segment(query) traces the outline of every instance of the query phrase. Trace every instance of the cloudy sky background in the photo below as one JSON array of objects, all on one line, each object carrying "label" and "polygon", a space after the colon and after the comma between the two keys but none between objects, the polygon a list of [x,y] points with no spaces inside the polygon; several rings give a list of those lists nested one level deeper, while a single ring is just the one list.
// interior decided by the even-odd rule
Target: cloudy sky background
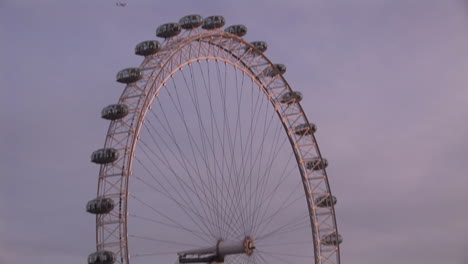
[{"label": "cloudy sky background", "polygon": [[264,40],[270,45],[266,55],[273,61],[286,64],[288,68],[285,77],[294,89],[302,91],[305,98],[302,104],[309,118],[319,126],[317,136],[322,153],[331,163],[328,169],[332,190],[339,200],[336,210],[340,232],[345,238],[341,247],[343,264],[380,263],[468,264],[468,248],[468,2],[459,0],[337,0],[329,1],[223,0],[171,1],[129,0],[128,8],[116,8],[113,0],[60,1],[56,0],[0,0],[0,169],[0,263],[18,264],[32,262],[40,264],[85,263],[87,255],[94,250],[94,218],[85,212],[83,205],[96,194],[98,167],[89,162],[90,153],[103,145],[108,123],[99,118],[101,107],[117,101],[123,86],[114,81],[116,72],[125,67],[139,65],[141,58],[133,55],[133,47],[140,41],[155,38],[155,28],[162,23],[177,21],[183,15],[196,13],[206,16],[217,14],[225,16],[228,25],[242,23],[248,27],[247,41]]}]

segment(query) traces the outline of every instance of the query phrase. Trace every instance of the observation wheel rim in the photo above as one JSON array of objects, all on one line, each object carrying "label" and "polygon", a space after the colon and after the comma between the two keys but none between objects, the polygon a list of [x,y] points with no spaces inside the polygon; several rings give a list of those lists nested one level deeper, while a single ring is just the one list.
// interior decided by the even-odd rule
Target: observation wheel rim
[{"label": "observation wheel rim", "polygon": [[[127,220],[128,210],[129,178],[132,173],[132,165],[142,125],[149,109],[159,92],[165,85],[166,81],[187,65],[200,60],[212,60],[225,62],[233,66],[251,78],[269,99],[275,109],[289,139],[303,182],[307,181],[303,166],[304,160],[294,137],[294,129],[286,123],[285,119],[277,106],[278,102],[274,101],[268,92],[265,84],[261,82],[251,69],[246,67],[242,58],[237,58],[236,63],[218,56],[200,56],[200,49],[197,57],[179,64],[156,85],[156,81],[159,76],[165,74],[164,70],[171,64],[176,56],[181,54],[187,45],[204,41],[215,47],[213,40],[217,39],[234,42],[243,47],[249,47],[249,51],[260,59],[266,62],[263,69],[276,66],[261,52],[255,51],[255,47],[242,38],[220,30],[204,31],[178,39],[166,41],[164,47],[167,54],[157,59],[158,54],[146,57],[138,69],[144,69],[151,61],[157,65],[149,76],[155,79],[153,83],[148,85],[151,79],[145,80],[144,89],[149,91],[139,100],[143,100],[141,109],[135,113],[131,122],[131,128],[133,132],[129,134],[125,144],[122,171],[123,184],[121,186],[119,199],[124,206],[119,209],[119,216],[124,219],[119,223],[119,231],[121,235],[120,248],[120,253],[123,263],[129,263]],[[308,208],[313,237],[316,263],[322,263],[320,239],[320,233],[316,233],[315,226],[317,221],[315,200],[312,193],[304,187],[308,204]],[[102,234],[104,226],[97,215],[96,220],[96,242],[98,250],[105,248]],[[114,126],[119,121],[112,121],[106,134],[105,147],[111,146],[113,142],[113,136],[115,132]],[[106,192],[102,185],[106,165],[101,165],[98,187],[98,197],[106,197]],[[285,91],[294,92],[281,73],[274,77],[284,84]],[[127,85],[119,99],[119,103],[124,103],[127,90],[131,89],[134,85]],[[309,124],[308,119],[300,103],[296,104],[305,123]],[[331,209],[331,215],[335,232],[338,233],[334,208],[332,204]],[[331,197],[331,192],[326,172],[323,168],[324,179],[323,180]],[[322,161],[322,156],[317,143],[314,147],[318,158]],[[339,263],[339,245],[336,245],[336,251],[337,263]],[[309,136],[316,142],[314,133]],[[232,50],[228,50],[232,56]]]}]

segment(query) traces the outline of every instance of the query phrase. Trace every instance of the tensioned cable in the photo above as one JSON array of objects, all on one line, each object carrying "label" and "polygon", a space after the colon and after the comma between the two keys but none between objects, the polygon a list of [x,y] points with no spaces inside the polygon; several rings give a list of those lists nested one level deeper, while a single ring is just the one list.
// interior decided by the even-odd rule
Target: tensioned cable
[{"label": "tensioned cable", "polygon": [[[282,169],[282,173],[271,183],[269,175],[279,152],[284,150],[284,142],[288,142],[286,136],[280,145],[278,141],[283,129],[279,120],[274,118],[275,112],[268,109],[267,100],[261,100],[263,93],[257,88],[257,101],[262,103],[256,103],[253,95],[250,111],[256,114],[250,116],[250,125],[243,129],[239,110],[241,105],[238,101],[243,98],[239,90],[235,90],[236,94],[235,98],[237,115],[227,111],[227,101],[222,104],[223,125],[220,132],[216,116],[209,116],[209,128],[205,127],[205,120],[198,119],[200,134],[192,135],[184,115],[185,108],[178,93],[180,85],[171,77],[173,91],[167,93],[174,106],[174,112],[186,127],[190,154],[184,152],[182,147],[176,147],[174,152],[169,152],[171,147],[166,146],[168,153],[176,156],[171,162],[166,159],[168,167],[175,163],[179,163],[191,183],[191,187],[187,186],[186,181],[181,179],[181,183],[191,194],[185,193],[186,200],[197,195],[199,201],[203,200],[214,205],[209,207],[205,204],[194,206],[194,210],[206,210],[205,218],[213,218],[213,206],[217,204],[218,215],[227,219],[218,218],[218,222],[224,225],[223,230],[229,230],[230,225],[232,234],[246,229],[244,217],[246,212],[245,207],[255,208],[259,206],[264,210],[256,211],[259,224],[263,216],[268,214],[273,199],[268,199],[277,194],[276,190],[288,177],[289,173],[284,173],[290,166],[294,171],[294,164],[289,162],[294,155],[290,154]],[[188,66],[191,76],[187,82],[184,70],[180,72],[197,117],[201,114],[199,92],[189,89],[198,84],[193,77],[193,66]],[[167,135],[158,137],[162,140],[166,139],[176,145],[177,140],[171,127],[171,123],[165,112],[157,112],[162,117],[158,118],[155,111],[150,111],[152,117],[160,123],[167,125]],[[221,159],[221,164],[211,166],[211,162],[218,163],[218,158],[208,159],[211,154],[214,158],[219,147],[225,150],[224,146],[228,147]],[[228,78],[224,77],[224,82],[219,82],[220,96],[227,100],[226,82]],[[153,132],[149,133],[158,136],[153,130],[157,126],[148,121],[146,127]],[[215,95],[210,92],[206,99],[210,102],[210,107],[214,107],[211,101]],[[213,171],[203,176],[200,165],[205,163],[205,171]],[[250,193],[250,197],[256,197],[254,207],[248,201],[252,201],[246,193]],[[213,85],[210,81],[214,78],[209,78],[208,85],[203,86],[205,90]],[[209,187],[210,191],[199,192],[203,187]],[[273,137],[272,141],[264,140],[268,135]],[[232,225],[238,223],[236,230],[232,230]],[[258,185],[250,184],[252,180],[256,181]],[[255,142],[254,138],[260,138],[263,140]],[[275,128],[270,128],[276,119]],[[243,165],[249,163],[251,167],[247,168]],[[247,155],[236,156],[238,152]],[[159,157],[164,152],[161,147]],[[190,81],[197,84],[189,85]],[[227,71],[225,66],[224,71],[225,76]],[[200,140],[197,145],[196,137]],[[252,190],[253,185],[258,189]],[[260,123],[264,126],[255,126]],[[197,181],[193,177],[199,177]],[[194,204],[190,200],[188,204]],[[221,178],[215,176],[217,173]],[[240,89],[244,88],[243,83]],[[237,76],[234,81],[238,81]],[[267,116],[271,118],[261,118]]]}]

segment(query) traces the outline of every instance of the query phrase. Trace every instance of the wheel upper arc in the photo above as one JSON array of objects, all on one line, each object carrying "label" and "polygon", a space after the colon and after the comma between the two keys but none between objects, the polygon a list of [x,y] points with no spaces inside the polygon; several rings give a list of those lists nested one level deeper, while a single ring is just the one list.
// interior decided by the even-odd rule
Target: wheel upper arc
[{"label": "wheel upper arc", "polygon": [[[146,57],[139,67],[143,74],[142,79],[127,85],[119,100],[119,104],[126,104],[129,109],[129,113],[124,119],[111,121],[106,138],[105,148],[114,148],[123,153],[115,163],[101,165],[98,189],[98,197],[110,197],[116,200],[119,208],[117,214],[97,215],[97,246],[98,250],[108,249],[114,252],[121,263],[129,263],[128,255],[127,230],[127,208],[129,176],[131,175],[132,163],[140,131],[147,112],[159,92],[168,80],[185,66],[198,60],[218,60],[230,64],[248,75],[263,91],[273,105],[285,129],[297,160],[307,198],[313,235],[316,263],[339,263],[339,245],[334,245],[331,250],[320,242],[327,234],[338,233],[333,204],[327,208],[329,213],[324,213],[325,217],[321,217],[316,211],[327,212],[317,207],[314,195],[326,194],[331,196],[327,175],[323,167],[321,177],[312,178],[307,168],[307,162],[311,159],[323,160],[313,134],[305,136],[297,136],[294,130],[297,125],[310,124],[299,102],[290,105],[280,103],[281,96],[288,92],[293,92],[289,85],[280,73],[272,77],[263,73],[269,69],[273,69],[274,65],[265,55],[256,51],[254,46],[237,36],[218,30],[212,30],[168,41],[158,54]],[[320,230],[322,223],[327,229]]]}]

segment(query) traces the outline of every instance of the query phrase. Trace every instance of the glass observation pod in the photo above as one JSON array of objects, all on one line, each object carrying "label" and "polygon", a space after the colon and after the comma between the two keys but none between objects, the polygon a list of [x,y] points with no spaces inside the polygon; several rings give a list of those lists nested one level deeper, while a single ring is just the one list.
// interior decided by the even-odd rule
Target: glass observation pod
[{"label": "glass observation pod", "polygon": [[115,263],[116,259],[115,255],[113,252],[107,251],[98,251],[93,253],[88,256],[88,264],[111,264]]},{"label": "glass observation pod", "polygon": [[182,29],[192,29],[200,27],[203,23],[203,19],[202,16],[198,15],[188,15],[183,17],[178,21]]},{"label": "glass observation pod", "polygon": [[268,48],[268,44],[264,41],[256,41],[249,43],[251,44],[257,49],[262,52],[265,52]]},{"label": "glass observation pod", "polygon": [[136,45],[135,49],[135,53],[136,55],[147,56],[152,55],[156,53],[161,49],[161,43],[155,40],[147,40],[149,41],[144,41]]},{"label": "glass observation pod", "polygon": [[304,123],[305,124],[301,124],[295,127],[295,134],[298,135],[302,135],[300,136],[306,135],[310,135],[316,132],[317,131],[317,127],[315,124],[311,123],[308,124]]},{"label": "glass observation pod", "polygon": [[318,158],[317,158],[315,159],[314,159],[307,161],[305,165],[308,170],[321,170],[325,169],[328,165],[328,163],[327,159],[323,158],[322,160]]},{"label": "glass observation pod", "polygon": [[113,200],[109,198],[97,198],[88,202],[86,206],[86,210],[88,213],[95,214],[106,214],[110,212],[114,209],[115,205]]},{"label": "glass observation pod", "polygon": [[247,31],[247,27],[243,25],[239,24],[240,25],[232,25],[228,27],[224,30],[225,32],[233,34],[238,36],[241,37],[245,35],[246,35]]},{"label": "glass observation pod", "polygon": [[161,25],[157,28],[156,33],[156,35],[157,37],[168,38],[176,36],[181,33],[181,26],[177,23],[167,23],[162,25]]},{"label": "glass observation pod", "polygon": [[119,156],[119,154],[117,150],[113,148],[102,148],[104,149],[99,149],[93,152],[91,156],[91,160],[93,163],[100,164],[104,164],[111,163],[117,160]]},{"label": "glass observation pod", "polygon": [[220,16],[209,16],[209,17],[204,18],[202,28],[208,30],[210,30],[220,28],[224,26],[225,25],[225,21],[224,17]]},{"label": "glass observation pod", "polygon": [[321,243],[324,245],[330,246],[332,245],[337,246],[337,245],[342,243],[343,239],[341,235],[340,234],[332,233],[325,236],[321,239]]},{"label": "glass observation pod", "polygon": [[127,105],[123,104],[112,104],[103,108],[101,112],[101,117],[104,119],[111,120],[115,120],[120,119],[128,115],[129,111]]},{"label": "glass observation pod", "polygon": [[255,41],[250,43],[257,49],[262,52],[262,53],[266,51],[268,47],[267,43],[263,41]]},{"label": "glass observation pod", "polygon": [[294,92],[287,92],[281,97],[280,102],[284,104],[286,104],[299,103],[303,98],[303,97],[302,93],[297,91],[292,91]]},{"label": "glass observation pod", "polygon": [[270,67],[265,70],[265,75],[269,77],[273,77],[279,74],[284,74],[286,71],[286,66],[283,64],[274,64],[274,67]]},{"label": "glass observation pod", "polygon": [[127,84],[135,82],[141,79],[142,78],[142,74],[139,68],[127,68],[118,72],[116,78],[117,82],[123,83]]},{"label": "glass observation pod", "polygon": [[337,203],[337,199],[335,196],[331,195],[323,195],[316,198],[315,203],[318,207],[329,207],[333,206]]}]

